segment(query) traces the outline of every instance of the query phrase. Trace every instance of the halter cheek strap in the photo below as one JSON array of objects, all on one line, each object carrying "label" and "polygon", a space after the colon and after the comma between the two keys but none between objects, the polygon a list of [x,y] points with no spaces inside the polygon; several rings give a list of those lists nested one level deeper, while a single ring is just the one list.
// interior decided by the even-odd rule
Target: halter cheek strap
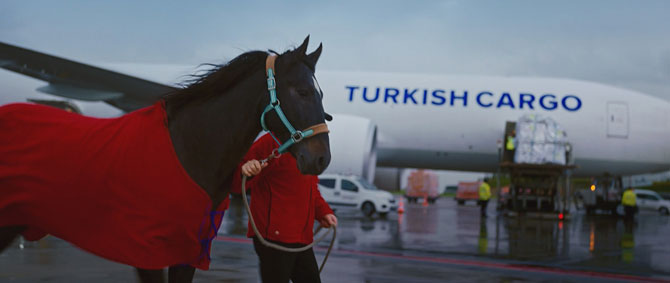
[{"label": "halter cheek strap", "polygon": [[[286,152],[290,146],[301,141],[306,138],[323,133],[328,133],[329,131],[325,123],[314,125],[301,131],[294,128],[288,120],[281,109],[279,101],[276,94],[276,84],[274,63],[277,57],[276,55],[268,55],[266,62],[267,85],[270,98],[270,103],[265,108],[261,116],[261,124],[264,131],[269,132],[280,147],[278,149],[279,154]],[[265,115],[272,110],[274,110],[290,134],[291,138],[282,144],[278,140],[272,133],[267,126],[265,122]]]}]

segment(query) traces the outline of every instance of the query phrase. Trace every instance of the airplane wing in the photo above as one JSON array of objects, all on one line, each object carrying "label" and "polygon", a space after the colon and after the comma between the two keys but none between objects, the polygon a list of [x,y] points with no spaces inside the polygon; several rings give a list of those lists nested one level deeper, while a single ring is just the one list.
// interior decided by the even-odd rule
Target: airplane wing
[{"label": "airplane wing", "polygon": [[38,91],[67,98],[90,101],[103,101],[126,112],[135,110],[152,104],[166,93],[176,90],[174,87],[142,79],[116,72],[73,61],[0,42],[0,67],[4,69],[35,78],[49,83],[37,89]]}]

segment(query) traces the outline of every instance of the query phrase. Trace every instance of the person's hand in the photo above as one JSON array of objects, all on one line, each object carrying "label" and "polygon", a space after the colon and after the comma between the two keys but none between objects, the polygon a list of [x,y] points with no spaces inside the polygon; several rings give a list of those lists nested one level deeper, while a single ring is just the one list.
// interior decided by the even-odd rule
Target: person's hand
[{"label": "person's hand", "polygon": [[241,169],[242,174],[248,177],[254,176],[259,174],[263,168],[267,167],[268,163],[265,163],[261,164],[261,162],[257,160],[250,160],[243,165]]},{"label": "person's hand", "polygon": [[337,218],[335,215],[331,214],[326,214],[320,221],[320,223],[322,227],[328,228],[332,226],[337,226]]}]

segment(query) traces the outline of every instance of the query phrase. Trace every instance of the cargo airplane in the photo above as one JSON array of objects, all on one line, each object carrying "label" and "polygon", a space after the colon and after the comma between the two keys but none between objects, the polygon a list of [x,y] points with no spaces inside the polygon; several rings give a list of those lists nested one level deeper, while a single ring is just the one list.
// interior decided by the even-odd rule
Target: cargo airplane
[{"label": "cargo airplane", "polygon": [[[577,176],[597,176],[607,174],[622,176],[670,170],[670,102],[634,91],[592,82],[570,79],[439,75],[387,73],[331,72],[318,70],[317,76],[324,94],[324,107],[336,117],[330,124],[332,159],[328,172],[357,174],[372,181],[376,167],[421,168],[485,172],[495,172],[498,164],[498,141],[502,139],[506,121],[515,121],[524,114],[533,113],[550,117],[562,125],[572,146]],[[176,88],[180,72],[189,68],[160,66],[116,65],[110,68],[100,68],[0,42],[0,67],[46,82],[36,90],[70,101],[102,101],[123,111],[131,111],[151,104],[164,94]],[[0,97],[1,104],[26,100],[34,93]]]}]

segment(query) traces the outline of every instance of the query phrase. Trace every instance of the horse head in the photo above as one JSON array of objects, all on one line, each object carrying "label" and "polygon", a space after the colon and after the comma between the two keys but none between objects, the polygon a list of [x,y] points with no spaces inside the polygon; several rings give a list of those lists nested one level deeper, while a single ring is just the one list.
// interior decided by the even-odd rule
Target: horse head
[{"label": "horse head", "polygon": [[[324,112],[322,101],[323,95],[315,76],[315,67],[322,50],[322,44],[311,54],[306,53],[309,39],[309,35],[298,48],[281,54],[276,58],[275,73],[275,82],[276,96],[280,103],[282,111],[290,125],[297,131],[304,131],[313,126],[324,123],[326,119],[330,120],[330,115]],[[270,131],[276,134],[280,141],[295,141],[286,150],[296,158],[298,168],[302,174],[318,175],[323,172],[331,161],[328,133],[316,133],[303,139],[295,133],[291,133],[290,127],[280,117],[281,113],[266,114],[265,122]],[[273,105],[270,100],[268,105]]]}]

